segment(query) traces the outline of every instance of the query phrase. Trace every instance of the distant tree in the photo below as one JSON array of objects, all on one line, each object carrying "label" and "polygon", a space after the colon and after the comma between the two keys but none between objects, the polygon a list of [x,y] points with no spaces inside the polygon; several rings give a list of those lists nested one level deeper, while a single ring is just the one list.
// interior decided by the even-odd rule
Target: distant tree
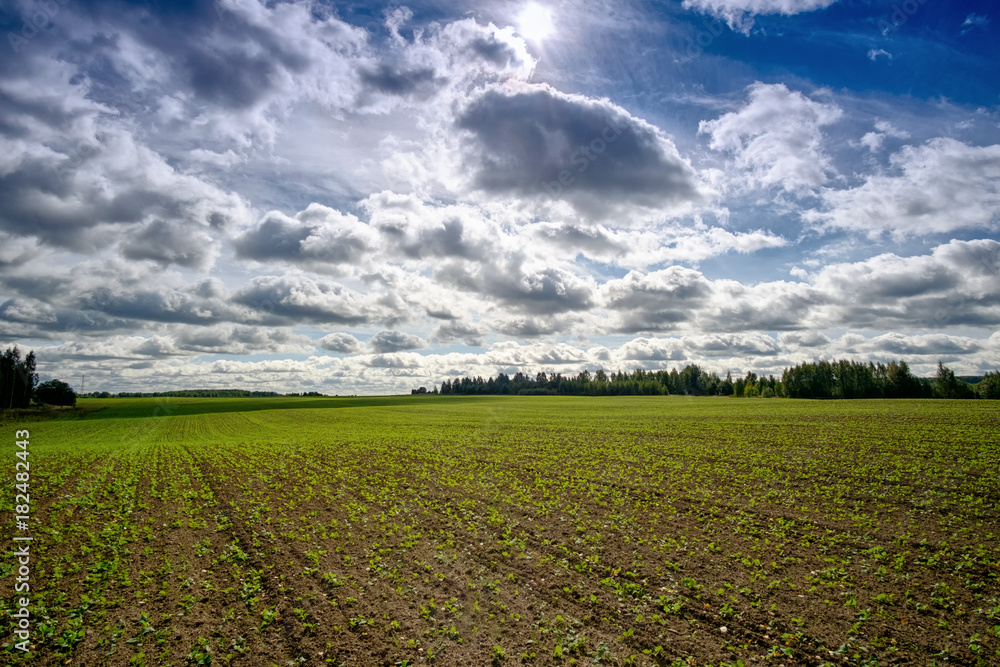
[{"label": "distant tree", "polygon": [[57,379],[53,379],[39,385],[35,390],[35,398],[36,402],[57,406],[75,406],[77,398],[75,391],[66,383]]},{"label": "distant tree", "polygon": [[913,376],[907,364],[903,361],[897,362],[893,361],[886,367],[885,376],[885,397],[890,398],[916,398],[922,396],[922,388],[919,379]]},{"label": "distant tree", "polygon": [[19,348],[15,346],[6,350],[0,357],[0,409],[25,408],[29,406],[38,377],[35,371],[36,359],[33,350],[22,361]]},{"label": "distant tree", "polygon": [[935,396],[941,398],[968,398],[973,396],[974,394],[970,385],[956,378],[954,372],[939,362],[937,373],[933,385]]},{"label": "distant tree", "polygon": [[989,399],[1000,399],[1000,372],[995,371],[993,372],[987,372],[983,379],[975,387],[980,398]]}]

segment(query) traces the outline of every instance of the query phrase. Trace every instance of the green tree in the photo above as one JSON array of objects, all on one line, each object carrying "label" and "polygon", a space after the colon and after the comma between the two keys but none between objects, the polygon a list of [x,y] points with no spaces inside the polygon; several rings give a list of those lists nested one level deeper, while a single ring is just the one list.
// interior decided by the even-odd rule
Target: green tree
[{"label": "green tree", "polygon": [[995,371],[993,372],[987,372],[983,379],[975,387],[980,398],[989,399],[1000,399],[1000,372]]},{"label": "green tree", "polygon": [[941,398],[960,398],[960,393],[959,381],[955,376],[954,372],[945,366],[939,361],[938,365],[937,374],[934,383],[935,396]]},{"label": "green tree", "polygon": [[75,406],[77,398],[76,392],[66,383],[57,379],[53,379],[39,385],[35,390],[35,398],[36,402],[57,406]]},{"label": "green tree", "polygon": [[29,406],[38,377],[35,371],[36,358],[32,350],[22,361],[19,348],[15,346],[6,350],[0,357],[0,409],[25,408]]}]

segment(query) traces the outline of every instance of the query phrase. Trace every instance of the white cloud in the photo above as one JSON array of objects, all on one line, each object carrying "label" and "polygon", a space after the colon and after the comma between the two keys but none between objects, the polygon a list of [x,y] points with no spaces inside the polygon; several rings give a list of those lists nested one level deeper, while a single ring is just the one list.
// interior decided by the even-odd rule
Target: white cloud
[{"label": "white cloud", "polygon": [[753,16],[764,14],[775,14],[790,15],[822,9],[834,4],[838,0],[684,0],[683,4],[685,8],[698,10],[726,20],[731,28],[748,34],[754,23]]},{"label": "white cloud", "polygon": [[357,338],[350,334],[342,332],[328,334],[317,341],[317,345],[322,348],[329,351],[341,353],[355,353],[361,349],[361,343]]},{"label": "white cloud", "polygon": [[804,217],[810,222],[866,233],[873,237],[889,231],[897,239],[909,236],[951,232],[962,229],[981,229],[994,230],[1000,222],[1000,144],[985,146],[971,146],[951,138],[936,138],[920,146],[906,146],[891,156],[892,172],[870,174],[859,187],[843,190],[828,189],[821,194],[826,209],[807,213]]},{"label": "white cloud", "polygon": [[884,140],[888,137],[900,139],[906,139],[911,136],[907,131],[896,128],[889,122],[884,120],[880,120],[875,123],[875,131],[866,133],[860,141],[860,144],[866,147],[873,153],[878,151],[883,146]]},{"label": "white cloud", "polygon": [[372,351],[380,354],[397,352],[424,348],[427,346],[425,342],[417,336],[397,331],[380,331],[371,338],[368,342],[368,346]]},{"label": "white cloud", "polygon": [[[246,200],[195,175],[178,171],[161,155],[139,142],[133,133],[116,124],[109,110],[50,88],[45,80],[29,82],[12,80],[0,85],[11,108],[0,102],[0,121],[17,125],[34,124],[39,117],[48,117],[52,124],[33,128],[34,142],[7,142],[8,160],[16,165],[17,175],[0,178],[0,195],[5,203],[0,215],[0,229],[37,240],[52,246],[88,251],[114,244],[126,232],[134,250],[153,234],[163,247],[154,260],[192,265],[206,265],[212,253],[191,248],[182,229],[206,239],[206,231],[244,222],[250,214]],[[38,108],[37,117],[25,116],[16,110],[25,105]],[[174,229],[166,234],[162,225],[168,225]],[[146,225],[144,232],[137,229],[138,225]]]},{"label": "white cloud", "polygon": [[836,105],[817,102],[796,91],[791,91],[783,84],[765,84],[758,82],[748,88],[748,102],[738,111],[728,113],[714,120],[700,122],[699,133],[710,135],[710,148],[733,155],[735,172],[734,180],[745,187],[776,186],[790,192],[810,190],[825,184],[834,170],[823,146],[825,138],[821,129],[838,121],[843,111]]},{"label": "white cloud", "polygon": [[[777,369],[795,359],[837,354],[949,354],[971,366],[1000,349],[999,338],[976,338],[1000,326],[999,244],[989,239],[943,243],[911,257],[880,240],[864,260],[864,235],[996,230],[1000,175],[988,109],[961,117],[955,104],[946,125],[968,141],[938,140],[900,148],[911,131],[924,140],[920,114],[876,106],[886,118],[863,128],[871,108],[850,93],[796,92],[783,83],[753,84],[736,108],[711,95],[689,95],[719,116],[699,124],[711,153],[688,130],[691,117],[657,109],[655,101],[563,93],[602,89],[602,81],[555,70],[571,56],[597,63],[606,44],[587,31],[596,25],[636,30],[637,12],[571,12],[560,16],[560,31],[531,47],[512,28],[461,17],[458,21],[414,22],[414,13],[401,6],[384,12],[385,29],[347,24],[321,3],[225,0],[193,22],[190,14],[137,10],[125,5],[68,4],[45,36],[32,41],[6,70],[0,86],[0,339],[64,342],[47,348],[52,368],[84,369],[99,359],[121,389],[239,386],[336,393],[401,392],[455,374],[493,374],[512,369],[575,372],[583,367],[663,367],[695,359],[714,368]],[[756,14],[793,14],[831,4],[829,0],[688,0],[688,5],[748,32]],[[823,266],[822,258],[838,256],[813,229],[794,228],[803,201],[815,208],[804,217],[860,259]],[[248,358],[207,363],[209,354]],[[660,70],[635,71],[636,82]],[[612,76],[599,66],[585,76]],[[498,17],[498,5],[476,15]]]},{"label": "white cloud", "polygon": [[378,246],[379,240],[377,233],[354,216],[314,203],[291,218],[278,211],[271,211],[262,218],[260,222],[235,239],[234,246],[239,257],[263,262],[274,261],[303,264],[315,270],[342,272],[344,266],[357,267],[363,265],[367,256]]},{"label": "white cloud", "polygon": [[984,14],[980,15],[975,13],[970,13],[963,22],[962,26],[967,28],[963,31],[963,35],[969,29],[979,26],[980,27],[984,27],[989,24],[990,21],[988,16]]}]

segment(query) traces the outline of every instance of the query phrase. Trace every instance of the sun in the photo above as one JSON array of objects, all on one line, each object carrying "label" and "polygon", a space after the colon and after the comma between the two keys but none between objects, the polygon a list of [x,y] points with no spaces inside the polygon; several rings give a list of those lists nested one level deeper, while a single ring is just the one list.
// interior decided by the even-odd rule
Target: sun
[{"label": "sun", "polygon": [[518,32],[529,41],[541,41],[552,34],[553,30],[552,14],[551,10],[537,3],[529,3],[521,12],[518,18]]}]

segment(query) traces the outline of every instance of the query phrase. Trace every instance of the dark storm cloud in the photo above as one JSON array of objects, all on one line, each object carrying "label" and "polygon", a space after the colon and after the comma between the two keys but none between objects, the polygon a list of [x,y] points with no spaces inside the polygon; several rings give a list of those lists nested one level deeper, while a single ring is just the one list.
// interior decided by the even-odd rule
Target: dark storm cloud
[{"label": "dark storm cloud", "polygon": [[565,95],[545,86],[527,92],[507,93],[490,90],[470,104],[457,119],[457,126],[471,134],[471,154],[468,158],[476,187],[489,192],[535,197],[547,194],[566,200],[582,213],[603,215],[616,205],[629,204],[651,207],[696,200],[699,196],[693,168],[678,156],[672,143],[660,136],[653,127],[638,120],[608,103]]}]

